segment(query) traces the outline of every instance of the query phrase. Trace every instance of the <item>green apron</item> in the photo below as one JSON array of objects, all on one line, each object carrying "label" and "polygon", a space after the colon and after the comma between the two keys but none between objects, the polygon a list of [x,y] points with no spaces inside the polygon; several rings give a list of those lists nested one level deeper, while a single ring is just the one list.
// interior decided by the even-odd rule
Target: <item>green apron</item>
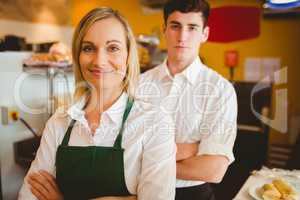
[{"label": "green apron", "polygon": [[85,199],[108,196],[127,196],[131,195],[128,190],[126,185],[124,173],[124,161],[123,156],[124,150],[121,146],[122,142],[122,133],[124,128],[124,124],[129,114],[134,101],[128,100],[125,112],[123,113],[122,125],[113,147],[91,146],[84,147],[76,146],[68,146],[70,136],[75,120],[72,120],[63,139],[62,143],[58,148],[56,155],[56,180],[60,190],[62,193],[65,199]]}]

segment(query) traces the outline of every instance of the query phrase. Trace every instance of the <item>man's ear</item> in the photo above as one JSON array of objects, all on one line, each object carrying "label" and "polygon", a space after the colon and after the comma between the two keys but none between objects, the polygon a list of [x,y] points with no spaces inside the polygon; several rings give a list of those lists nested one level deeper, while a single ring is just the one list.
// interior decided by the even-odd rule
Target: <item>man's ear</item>
[{"label": "man's ear", "polygon": [[202,43],[206,42],[208,39],[210,30],[208,26],[205,26],[204,30],[203,28],[203,32]]},{"label": "man's ear", "polygon": [[164,35],[166,30],[166,25],[165,22],[162,26],[163,30]]}]

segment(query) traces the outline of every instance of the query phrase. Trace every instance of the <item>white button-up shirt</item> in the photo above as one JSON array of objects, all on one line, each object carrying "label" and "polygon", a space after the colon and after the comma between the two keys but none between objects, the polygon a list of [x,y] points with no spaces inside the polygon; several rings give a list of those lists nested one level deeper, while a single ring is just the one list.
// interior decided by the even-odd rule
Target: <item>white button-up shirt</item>
[{"label": "white button-up shirt", "polygon": [[[166,115],[162,115],[142,102],[135,101],[124,127],[122,146],[125,149],[124,154],[125,181],[130,194],[137,195],[139,200],[173,200],[175,196],[176,168],[176,146],[174,140],[174,124],[171,118]],[[76,120],[69,141],[69,146],[103,146],[112,147],[119,132],[128,97],[127,93],[123,93],[119,98],[109,109],[102,113],[100,123],[93,136],[88,125],[83,108],[86,101],[84,98],[76,104],[69,108],[66,112],[58,110],[48,121],[44,130],[39,148],[35,159],[32,163],[28,173],[35,172],[42,169],[47,171],[55,177],[56,171],[55,164],[56,152],[58,147],[62,142],[63,138],[72,118]],[[36,199],[30,191],[26,176],[22,187],[19,194],[19,200],[25,200]]]},{"label": "white button-up shirt", "polygon": [[[174,76],[171,76],[167,66],[167,61],[149,71],[145,72],[142,76],[137,93],[138,98],[146,102],[150,102],[160,109],[162,113],[170,114],[175,122],[176,143],[191,143],[200,142],[198,155],[222,155],[227,157],[231,164],[234,160],[232,149],[236,135],[237,101],[235,91],[231,83],[216,72],[204,65],[198,57],[183,71]],[[188,181],[177,179],[176,187],[187,187],[205,183],[200,181]]]}]

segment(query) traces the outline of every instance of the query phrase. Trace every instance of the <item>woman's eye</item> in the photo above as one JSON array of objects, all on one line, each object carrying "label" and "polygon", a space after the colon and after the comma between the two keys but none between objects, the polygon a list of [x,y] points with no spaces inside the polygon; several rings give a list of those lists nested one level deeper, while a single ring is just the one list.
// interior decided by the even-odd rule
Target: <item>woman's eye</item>
[{"label": "woman's eye", "polygon": [[117,46],[109,46],[108,49],[109,52],[115,52],[120,50],[121,49]]},{"label": "woman's eye", "polygon": [[91,52],[95,49],[91,46],[83,46],[82,49],[83,52]]}]

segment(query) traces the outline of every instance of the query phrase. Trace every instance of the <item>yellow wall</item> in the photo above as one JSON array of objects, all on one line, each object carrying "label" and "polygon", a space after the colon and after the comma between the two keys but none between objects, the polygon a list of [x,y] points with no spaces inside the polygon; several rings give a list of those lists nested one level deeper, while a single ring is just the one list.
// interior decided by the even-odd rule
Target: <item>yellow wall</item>
[{"label": "yellow wall", "polygon": [[[238,42],[226,43],[213,43],[209,42],[203,45],[201,49],[201,54],[207,65],[220,73],[228,79],[229,75],[228,69],[224,65],[224,51],[234,49],[239,51],[240,60],[235,72],[235,80],[243,80],[243,65],[246,57],[280,57],[282,62],[282,66],[288,66],[288,93],[289,115],[296,112],[300,114],[300,92],[298,88],[300,83],[298,76],[300,75],[300,17],[294,18],[265,18],[261,15],[261,32],[258,38]],[[151,33],[153,29],[159,27],[162,31],[163,21],[161,12],[147,15],[143,14],[138,0],[90,0],[88,1],[72,0],[72,24],[76,25],[82,16],[91,9],[98,6],[109,6],[119,10],[129,21],[135,34],[144,33]],[[215,7],[227,5],[235,5],[254,6],[261,7],[261,2],[256,0],[210,0],[211,6]],[[275,142],[280,142],[285,143],[287,140],[287,134],[281,134],[271,129],[271,140]],[[162,39],[161,47],[165,48],[165,41]],[[160,38],[163,39],[162,33]],[[273,98],[273,105],[275,101]]]},{"label": "yellow wall", "polygon": [[142,9],[139,3],[139,0],[91,0],[87,1],[77,0],[72,0],[73,5],[72,6],[73,13],[72,18],[72,24],[75,25],[77,24],[83,15],[93,8],[101,6],[108,6],[118,10],[123,14],[129,22],[135,34],[146,33],[151,33],[153,28],[160,28],[162,31],[162,14],[160,13],[145,15],[142,13]]},{"label": "yellow wall", "polygon": [[[206,58],[207,64],[226,77],[229,78],[229,71],[224,66],[223,56],[225,50],[234,49],[239,50],[240,60],[239,65],[235,72],[235,80],[243,80],[243,75],[244,71],[243,66],[246,57],[281,57],[282,67],[288,66],[288,84],[276,88],[288,88],[288,114],[289,118],[296,113],[300,114],[300,89],[299,91],[300,80],[298,77],[300,74],[300,16],[296,17],[283,17],[279,18],[277,17],[269,18],[261,17],[260,37],[253,39],[225,44],[215,43],[206,43],[201,50],[202,57]],[[210,0],[212,7],[226,5],[249,5],[261,7],[261,3],[258,1],[244,1],[238,0],[226,1]],[[275,130],[271,129],[270,134],[271,143],[288,143],[288,134],[283,134]],[[273,103],[273,116],[275,113],[274,107],[275,103],[275,95],[273,95],[272,105]]]}]

